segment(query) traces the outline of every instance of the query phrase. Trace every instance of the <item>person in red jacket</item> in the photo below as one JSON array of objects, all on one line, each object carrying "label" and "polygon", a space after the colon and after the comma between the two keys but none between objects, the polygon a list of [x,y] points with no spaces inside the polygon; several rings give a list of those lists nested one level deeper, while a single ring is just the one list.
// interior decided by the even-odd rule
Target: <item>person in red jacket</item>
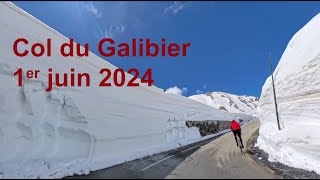
[{"label": "person in red jacket", "polygon": [[239,123],[234,120],[232,120],[231,125],[231,129],[234,135],[234,136],[238,147],[239,145],[237,139],[236,135],[237,137],[237,134],[240,140],[242,149],[244,147],[242,142],[241,133],[241,127]]}]

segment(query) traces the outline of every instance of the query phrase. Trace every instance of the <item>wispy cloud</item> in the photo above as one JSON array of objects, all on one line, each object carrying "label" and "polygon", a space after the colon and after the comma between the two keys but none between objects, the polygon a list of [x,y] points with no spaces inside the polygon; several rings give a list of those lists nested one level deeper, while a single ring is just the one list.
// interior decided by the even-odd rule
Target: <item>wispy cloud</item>
[{"label": "wispy cloud", "polygon": [[184,88],[180,88],[176,86],[172,87],[171,87],[166,90],[165,93],[169,93],[173,94],[182,95],[188,92],[187,88],[183,87]]},{"label": "wispy cloud", "polygon": [[196,94],[202,94],[204,92],[200,90],[198,90],[197,89]]},{"label": "wispy cloud", "polygon": [[93,3],[94,2],[89,2],[84,5],[84,6],[86,10],[97,18],[101,18],[102,16],[102,14],[96,7]]},{"label": "wispy cloud", "polygon": [[206,89],[207,87],[207,83],[203,85],[203,89]]},{"label": "wispy cloud", "polygon": [[184,87],[182,88],[183,94],[184,94],[188,92],[188,89]]},{"label": "wispy cloud", "polygon": [[178,1],[174,1],[173,4],[172,4],[168,7],[164,9],[164,14],[166,14],[171,13],[175,15],[179,13],[180,11],[184,9],[184,5],[183,2]]},{"label": "wispy cloud", "polygon": [[120,24],[111,24],[107,30],[105,32],[105,36],[109,38],[114,38],[115,36],[120,34],[124,32],[125,30],[125,26]]}]

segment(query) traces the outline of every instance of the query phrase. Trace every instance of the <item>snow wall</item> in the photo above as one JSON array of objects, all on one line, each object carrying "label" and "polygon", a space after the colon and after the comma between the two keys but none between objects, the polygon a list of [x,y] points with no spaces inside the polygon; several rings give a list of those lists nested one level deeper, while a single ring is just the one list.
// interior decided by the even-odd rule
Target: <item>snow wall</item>
[{"label": "snow wall", "polygon": [[257,146],[269,154],[269,160],[280,162],[289,166],[314,171],[320,174],[320,77],[320,13],[293,36],[282,56],[274,72],[274,76],[278,105],[281,130],[278,130],[274,103],[271,76],[267,79],[263,87],[260,100],[260,113],[259,117],[261,122],[260,135],[258,139]]},{"label": "snow wall", "polygon": [[[79,174],[85,174],[90,171],[108,167],[131,160],[178,147],[201,139],[198,129],[194,128],[188,129],[184,122],[188,120],[224,120],[228,121],[238,116],[244,119],[250,119],[250,116],[225,113],[182,96],[167,94],[157,87],[98,87],[98,83],[105,77],[98,73],[103,68],[115,69],[116,67],[90,52],[89,57],[80,58],[76,57],[65,58],[61,56],[59,50],[61,44],[69,41],[67,38],[9,2],[0,2],[0,9],[0,109],[0,178],[60,178],[68,175]],[[47,73],[49,67],[55,72],[63,73],[70,72],[70,68],[75,68],[77,72],[85,72],[91,74],[91,87],[78,87],[54,88],[50,93],[44,92],[47,85]],[[52,39],[52,56],[36,58],[30,55],[24,58],[20,58],[15,55],[12,48],[14,41],[22,37],[28,39],[30,44],[38,42],[45,44],[47,37]],[[24,87],[19,87],[13,74],[18,68],[40,70],[40,77],[36,79],[24,79]],[[19,46],[18,51],[24,51],[26,46]]]}]

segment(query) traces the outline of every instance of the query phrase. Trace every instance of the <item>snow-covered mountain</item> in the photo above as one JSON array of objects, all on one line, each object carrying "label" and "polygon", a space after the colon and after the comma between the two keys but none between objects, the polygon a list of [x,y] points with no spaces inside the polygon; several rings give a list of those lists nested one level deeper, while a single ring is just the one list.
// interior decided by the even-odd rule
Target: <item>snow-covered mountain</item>
[{"label": "snow-covered mountain", "polygon": [[295,34],[288,44],[274,72],[274,76],[278,105],[281,130],[278,130],[274,103],[271,77],[268,78],[263,86],[260,101],[260,119],[261,123],[260,134],[257,145],[269,154],[269,161],[277,161],[293,167],[314,171],[320,175],[320,79],[320,13],[311,20],[311,21]]},{"label": "snow-covered mountain", "polygon": [[222,92],[209,92],[205,94],[194,95],[189,97],[191,99],[202,103],[223,111],[233,113],[243,113],[248,115],[255,116],[257,115],[257,108],[259,101],[260,100],[256,97],[250,96],[240,96],[232,94],[230,94]]},{"label": "snow-covered mountain", "polygon": [[[102,68],[108,68],[112,71],[118,68],[90,52],[88,57],[73,57],[63,58],[59,51],[61,44],[70,41],[64,36],[9,2],[0,2],[0,117],[0,177],[11,178],[58,178],[75,173],[82,174],[94,170],[107,167],[155,153],[175,148],[201,139],[198,128],[186,128],[186,121],[217,120],[223,120],[228,121],[237,116],[247,119],[252,117],[239,114],[232,114],[220,111],[182,96],[167,94],[155,86],[148,87],[142,83],[140,87],[98,87],[104,76],[99,73]],[[75,73],[81,72],[90,74],[90,87],[54,87],[51,92],[45,92],[48,82],[47,73],[49,68],[53,69],[54,73],[68,73],[71,68],[75,68]],[[15,40],[22,37],[29,41],[29,45],[20,45],[17,51],[22,52],[32,44],[41,42],[45,44],[47,38],[51,38],[51,57],[35,57],[30,54],[23,58],[19,58],[13,53],[12,46]],[[13,73],[19,68],[26,70],[40,70],[39,77],[35,79],[24,78],[24,85],[19,87]],[[130,80],[132,76],[126,73],[126,81]]]}]

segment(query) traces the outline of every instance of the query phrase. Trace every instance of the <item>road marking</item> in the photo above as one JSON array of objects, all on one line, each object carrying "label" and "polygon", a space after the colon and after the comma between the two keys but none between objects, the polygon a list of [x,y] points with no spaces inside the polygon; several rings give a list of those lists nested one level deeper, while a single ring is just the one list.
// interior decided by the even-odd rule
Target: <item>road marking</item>
[{"label": "road marking", "polygon": [[198,145],[193,147],[192,147],[182,151],[180,152],[186,152],[187,151],[195,148],[200,146],[202,145]]},{"label": "road marking", "polygon": [[153,164],[152,164],[149,166],[141,170],[142,171],[144,171],[152,167],[157,164],[170,158],[176,155],[172,155],[159,161]]},{"label": "road marking", "polygon": [[[153,164],[152,164],[145,168],[140,171],[144,171],[162,162],[176,155],[172,155],[170,156],[169,156]],[[187,151],[195,148],[200,146],[202,145],[196,145],[198,146],[194,146],[185,150],[181,151],[182,152],[186,152]]]},{"label": "road marking", "polygon": [[[155,163],[154,163],[143,169],[140,171],[142,172],[162,162],[176,155],[172,155],[170,156],[169,156]],[[181,151],[182,153],[188,151],[197,147],[203,146],[201,145],[197,145],[195,146],[194,146],[185,150]],[[218,135],[218,134],[215,136],[208,138],[209,139],[213,138],[217,139],[217,137],[225,134],[231,130],[227,131]],[[208,139],[205,139],[202,141],[206,140]],[[201,142],[200,140],[199,142]],[[207,142],[206,144],[208,144]]]}]

